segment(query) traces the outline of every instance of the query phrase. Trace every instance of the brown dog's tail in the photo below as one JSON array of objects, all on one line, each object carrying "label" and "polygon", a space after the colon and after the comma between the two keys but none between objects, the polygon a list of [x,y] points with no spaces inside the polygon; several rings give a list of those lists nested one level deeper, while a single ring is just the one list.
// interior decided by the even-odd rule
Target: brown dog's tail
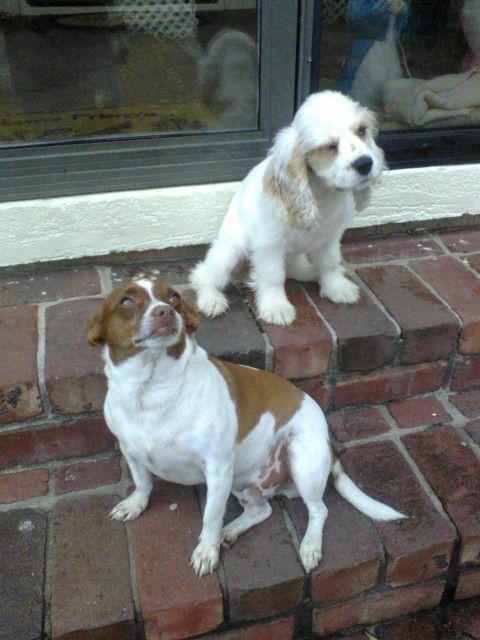
[{"label": "brown dog's tail", "polygon": [[354,483],[345,472],[338,458],[333,453],[333,458],[331,472],[335,487],[342,497],[355,507],[361,512],[375,520],[386,521],[402,519],[408,517],[387,505],[372,498],[367,495],[358,487]]}]

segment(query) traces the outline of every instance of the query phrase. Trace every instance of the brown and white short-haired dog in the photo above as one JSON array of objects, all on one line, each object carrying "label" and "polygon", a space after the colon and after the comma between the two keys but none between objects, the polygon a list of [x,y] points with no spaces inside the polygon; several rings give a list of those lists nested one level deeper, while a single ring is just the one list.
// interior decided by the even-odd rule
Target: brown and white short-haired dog
[{"label": "brown and white short-haired dog", "polygon": [[[330,446],[327,425],[322,411],[315,401],[288,381],[272,373],[210,358],[192,337],[199,321],[196,309],[163,281],[141,280],[121,285],[109,295],[89,323],[88,340],[91,345],[102,345],[108,388],[104,409],[107,425],[117,437],[135,483],[135,491],[112,510],[111,517],[120,520],[135,519],[146,507],[152,487],[152,474],[172,482],[189,485],[207,483],[207,496],[199,542],[192,555],[192,564],[197,574],[204,575],[217,567],[221,542],[232,543],[241,534],[272,514],[268,499],[279,494],[302,497],[308,509],[309,524],[299,552],[306,572],[314,569],[321,557],[323,525],[327,514],[322,495],[330,472],[339,493],[365,514],[382,521],[403,518],[400,513],[364,494],[346,475]],[[231,491],[245,508],[240,516],[223,527],[224,511]]]},{"label": "brown and white short-haired dog", "polygon": [[285,277],[319,282],[321,295],[337,303],[355,303],[359,296],[359,288],[345,276],[341,261],[340,239],[355,213],[368,205],[369,188],[379,177],[383,168],[383,153],[375,143],[376,123],[372,113],[341,93],[325,91],[311,95],[299,109],[291,125],[280,131],[267,158],[252,169],[240,185],[233,198],[218,235],[203,261],[192,272],[190,281],[197,294],[197,306],[206,316],[213,317],[227,310],[228,300],[222,292],[230,280],[232,269],[245,258],[250,258],[258,316],[266,322],[289,325],[295,319],[295,310],[287,298],[284,288]]}]

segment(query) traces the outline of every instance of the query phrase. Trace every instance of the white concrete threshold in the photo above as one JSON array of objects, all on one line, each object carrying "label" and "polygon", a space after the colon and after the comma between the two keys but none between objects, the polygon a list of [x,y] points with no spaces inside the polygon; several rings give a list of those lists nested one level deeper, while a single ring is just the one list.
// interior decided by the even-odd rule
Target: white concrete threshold
[{"label": "white concrete threshold", "polygon": [[[237,183],[218,183],[212,184],[98,194],[90,195],[0,203],[0,267],[46,261],[73,259],[117,252],[141,251],[204,244],[214,237],[224,216]],[[480,165],[473,164],[397,170],[386,172],[374,191],[371,205],[356,217],[353,227],[364,227],[393,223],[411,223],[480,213]]]}]

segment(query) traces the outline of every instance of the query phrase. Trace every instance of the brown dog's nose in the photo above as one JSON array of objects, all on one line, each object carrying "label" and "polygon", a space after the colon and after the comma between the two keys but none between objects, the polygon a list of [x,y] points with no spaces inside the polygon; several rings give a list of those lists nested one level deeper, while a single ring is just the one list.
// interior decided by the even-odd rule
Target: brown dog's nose
[{"label": "brown dog's nose", "polygon": [[151,310],[151,327],[154,332],[159,332],[163,333],[172,329],[175,325],[175,311],[170,305],[160,305]]},{"label": "brown dog's nose", "polygon": [[173,308],[167,305],[163,306],[161,306],[155,307],[152,311],[152,316],[160,318],[165,317],[172,317],[174,316],[174,312]]}]

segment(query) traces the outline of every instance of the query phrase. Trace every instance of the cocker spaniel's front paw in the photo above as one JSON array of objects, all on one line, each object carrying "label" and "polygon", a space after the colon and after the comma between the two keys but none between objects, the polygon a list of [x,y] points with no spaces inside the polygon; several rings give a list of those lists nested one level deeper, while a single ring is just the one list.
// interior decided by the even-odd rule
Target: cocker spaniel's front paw
[{"label": "cocker spaniel's front paw", "polygon": [[358,302],[360,295],[360,291],[359,287],[347,278],[339,271],[335,276],[332,276],[327,280],[323,282],[320,290],[321,296],[327,298],[335,303],[352,304]]},{"label": "cocker spaniel's front paw", "polygon": [[266,303],[258,303],[258,318],[270,324],[287,326],[292,324],[296,316],[296,312],[295,307],[287,300],[283,301],[279,301]]}]

